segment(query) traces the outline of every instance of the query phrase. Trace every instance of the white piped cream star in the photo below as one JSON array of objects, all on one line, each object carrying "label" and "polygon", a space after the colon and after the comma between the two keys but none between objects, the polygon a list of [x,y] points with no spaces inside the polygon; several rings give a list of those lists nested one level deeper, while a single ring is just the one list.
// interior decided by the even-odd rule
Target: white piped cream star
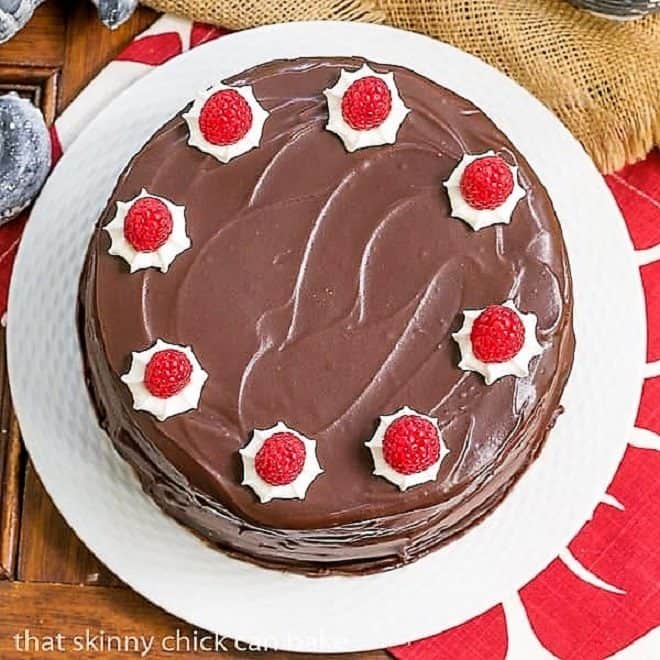
[{"label": "white piped cream star", "polygon": [[459,346],[461,354],[461,360],[458,366],[465,371],[475,371],[483,376],[488,386],[504,376],[512,375],[518,377],[523,377],[529,375],[529,364],[532,358],[542,353],[542,348],[537,339],[536,334],[537,318],[534,313],[525,314],[519,311],[511,300],[504,302],[503,306],[513,310],[520,319],[525,330],[525,336],[523,345],[518,353],[508,361],[487,363],[481,361],[474,355],[471,338],[472,327],[475,321],[486,308],[474,310],[464,310],[464,322],[460,330],[452,335]]},{"label": "white piped cream star", "polygon": [[[233,87],[218,83],[198,93],[190,110],[182,115],[189,128],[189,135],[188,144],[200,150],[213,156],[222,163],[227,163],[232,159],[245,153],[259,146],[265,122],[269,114],[260,104],[257,100],[251,86],[247,85],[238,87]],[[221,145],[211,143],[205,138],[200,129],[199,122],[199,116],[207,100],[217,92],[230,89],[243,97],[249,106],[252,113],[252,123],[246,134],[239,140],[233,144]]]},{"label": "white piped cream star", "polygon": [[[133,406],[135,410],[144,410],[155,416],[159,421],[163,421],[169,417],[197,408],[201,394],[202,388],[208,377],[190,347],[173,344],[158,339],[152,347],[140,352],[133,352],[131,365],[128,373],[120,377],[129,388],[133,397]],[[190,362],[192,369],[191,377],[187,385],[179,392],[168,398],[155,397],[146,387],[144,381],[146,368],[154,353],[168,349],[173,349],[184,353]]]},{"label": "white piped cream star", "polygon": [[498,207],[494,209],[476,209],[469,205],[463,196],[460,185],[464,171],[473,161],[486,157],[496,155],[492,150],[478,155],[465,154],[448,179],[444,184],[447,189],[451,207],[452,216],[466,222],[476,231],[495,224],[506,224],[510,223],[513,211],[518,201],[525,196],[525,191],[520,185],[518,179],[518,167],[507,165],[511,170],[513,176],[514,186],[512,191],[505,201]]},{"label": "white piped cream star", "polygon": [[[169,267],[177,256],[191,247],[191,241],[186,232],[185,208],[174,204],[165,198],[150,193],[143,188],[138,196],[126,202],[118,201],[116,205],[116,213],[112,220],[102,228],[110,234],[111,242],[108,254],[122,257],[129,265],[131,273],[150,267],[158,268],[164,273],[168,271]],[[124,222],[131,206],[137,201],[146,197],[151,197],[164,203],[170,213],[172,220],[172,231],[163,245],[153,251],[137,251],[124,235]]]},{"label": "white piped cream star", "polygon": [[[391,415],[380,416],[380,422],[372,438],[364,444],[370,449],[374,463],[374,475],[381,476],[399,487],[401,491],[405,491],[409,487],[430,481],[434,481],[437,477],[440,465],[442,461],[449,451],[443,439],[436,419],[417,412],[406,406]],[[437,461],[421,472],[410,474],[399,473],[391,466],[386,461],[383,454],[383,442],[387,429],[395,420],[408,415],[420,417],[431,423],[437,431],[439,440],[439,455]]]},{"label": "white piped cream star", "polygon": [[[394,73],[380,74],[375,72],[365,63],[361,68],[353,72],[341,70],[338,82],[332,87],[324,90],[328,105],[329,118],[326,129],[338,135],[343,142],[348,153],[366,147],[395,143],[398,130],[410,109],[405,106],[398,92],[394,79]],[[352,83],[367,76],[371,76],[381,79],[388,87],[391,97],[391,109],[385,120],[379,125],[371,129],[359,130],[352,128],[344,119],[341,108],[343,96]]]},{"label": "white piped cream star", "polygon": [[[242,484],[251,487],[262,503],[266,503],[274,499],[304,499],[307,489],[315,478],[323,472],[316,457],[316,442],[289,428],[281,421],[280,421],[272,427],[267,429],[254,429],[252,438],[246,446],[239,450],[243,463],[244,473]],[[266,440],[276,433],[291,433],[303,442],[305,449],[305,459],[302,471],[290,484],[273,485],[262,479],[255,469],[255,457],[264,444]]]}]

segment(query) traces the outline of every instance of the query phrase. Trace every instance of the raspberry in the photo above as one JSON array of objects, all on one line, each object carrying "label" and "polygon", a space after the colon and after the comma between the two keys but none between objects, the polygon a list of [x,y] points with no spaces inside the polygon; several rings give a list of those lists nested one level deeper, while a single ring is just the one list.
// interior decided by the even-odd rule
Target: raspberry
[{"label": "raspberry", "polygon": [[157,352],[152,356],[145,369],[144,382],[146,388],[153,395],[159,398],[168,398],[180,392],[190,381],[192,370],[192,365],[187,356],[181,351],[173,349],[166,349]]},{"label": "raspberry", "polygon": [[397,472],[403,474],[412,474],[424,471],[439,460],[440,446],[438,431],[431,422],[421,417],[413,415],[405,415],[392,422],[385,432],[383,443],[383,455],[386,462]]},{"label": "raspberry", "polygon": [[471,207],[480,210],[497,208],[507,199],[513,190],[514,184],[513,175],[507,163],[500,156],[487,156],[473,161],[467,166],[462,175],[460,183],[461,192],[464,198]]},{"label": "raspberry", "polygon": [[163,245],[167,240],[172,232],[173,224],[172,217],[169,210],[164,202],[154,197],[144,197],[137,200],[129,209],[124,221],[124,235],[127,241],[139,252],[153,252]]},{"label": "raspberry", "polygon": [[374,76],[368,76],[359,79],[351,84],[342,97],[341,109],[343,118],[353,129],[360,130],[372,129],[383,123],[391,111],[391,94],[385,82],[381,79]]},{"label": "raspberry", "polygon": [[302,471],[306,455],[305,445],[297,436],[289,432],[278,432],[267,438],[255,457],[255,469],[258,475],[269,484],[277,486],[289,484],[295,480]]},{"label": "raspberry", "polygon": [[472,349],[476,358],[485,363],[501,363],[513,358],[522,348],[525,337],[525,329],[523,324],[516,312],[509,308],[501,305],[491,305],[485,309],[473,323],[471,334]]},{"label": "raspberry", "polygon": [[246,135],[252,124],[252,111],[247,101],[236,91],[232,89],[225,89],[215,93],[205,102],[199,117],[199,127],[206,140],[214,145],[228,145],[236,143]]}]

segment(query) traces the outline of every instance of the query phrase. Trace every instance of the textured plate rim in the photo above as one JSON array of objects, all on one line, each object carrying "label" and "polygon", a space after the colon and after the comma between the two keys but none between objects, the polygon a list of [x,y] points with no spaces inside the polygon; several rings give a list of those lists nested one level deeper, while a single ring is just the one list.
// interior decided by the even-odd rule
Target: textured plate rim
[{"label": "textured plate rim", "polygon": [[[639,275],[622,218],[604,182],[585,153],[559,120],[517,84],[470,55],[430,38],[386,27],[353,23],[312,22],[270,26],[229,35],[176,58],[138,81],[105,108],[67,151],[39,198],[19,250],[11,285],[8,318],[8,363],[15,406],[31,457],[50,495],[75,532],[108,567],[137,591],[165,609],[198,626],[239,639],[294,651],[334,652],[357,651],[393,645],[430,635],[482,612],[525,583],[555,557],[588,518],[611,479],[625,449],[628,432],[632,430],[641,389],[645,347],[643,299]],[[607,456],[598,455],[588,488],[580,483],[581,501],[562,503],[564,525],[548,548],[536,542],[555,521],[536,530],[536,537],[520,530],[514,519],[524,510],[523,494],[535,497],[530,485],[547,484],[548,463],[564,461],[572,451],[567,424],[578,421],[572,409],[560,421],[543,453],[500,507],[487,520],[459,540],[404,569],[368,577],[310,579],[268,571],[238,562],[211,550],[152,507],[159,534],[177,536],[216,571],[223,589],[214,602],[181,592],[187,584],[209,578],[202,565],[176,566],[166,580],[156,581],[157,569],[138,562],[100,532],[109,521],[91,521],[93,499],[70,491],[73,482],[64,478],[51,446],[34,420],[38,402],[46,410],[51,391],[40,391],[21,364],[25,336],[31,333],[19,315],[38,304],[25,299],[21,282],[28,281],[41,266],[33,258],[40,231],[45,231],[60,186],[96,140],[95,135],[103,123],[112,122],[118,107],[148,92],[172,96],[163,87],[176,76],[213,64],[214,74],[206,83],[244,69],[250,63],[283,57],[352,54],[410,67],[476,101],[518,146],[550,191],[561,218],[575,280],[578,347],[574,372],[562,401],[579,400],[579,390],[609,375],[586,365],[587,350],[579,343],[592,330],[585,314],[594,308],[593,298],[610,300],[612,290],[624,295],[628,313],[640,322],[620,325],[606,341],[624,340],[632,356],[605,394],[613,429],[607,443],[594,444],[594,449],[607,446]],[[611,268],[597,276],[589,270],[594,263],[578,220],[598,213],[607,226],[600,238]],[[493,575],[496,558],[479,556],[479,547],[488,542],[512,531],[519,535],[507,561],[498,568],[510,573],[505,584]],[[450,587],[448,567],[466,563],[468,557],[481,559],[478,568],[488,565],[481,590],[475,591],[473,573],[460,577],[464,588]],[[548,169],[541,151],[562,155],[562,169],[570,170],[575,178]],[[286,606],[301,619],[286,631],[277,609]],[[395,594],[419,594],[403,608],[391,602]],[[251,597],[251,616],[245,616],[236,606],[246,594]],[[118,459],[106,469],[117,472],[117,482],[122,488],[124,468]],[[523,543],[535,561],[513,562]],[[324,605],[332,600],[346,605],[339,616]],[[513,119],[506,109],[513,99],[522,119]],[[277,598],[280,587],[289,591],[287,597]],[[139,543],[146,528],[134,530]],[[319,614],[313,618],[304,613],[311,607]],[[423,591],[429,582],[440,591]],[[533,135],[530,126],[546,128]],[[554,493],[559,500],[566,483]],[[369,610],[373,617],[355,616]],[[84,447],[93,454],[99,448]],[[147,497],[131,493],[125,497]]]}]

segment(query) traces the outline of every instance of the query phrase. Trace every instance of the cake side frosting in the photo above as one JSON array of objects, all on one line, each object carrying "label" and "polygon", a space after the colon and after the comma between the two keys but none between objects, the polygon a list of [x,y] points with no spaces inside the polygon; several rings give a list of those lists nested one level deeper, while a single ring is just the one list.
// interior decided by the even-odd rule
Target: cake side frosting
[{"label": "cake side frosting", "polygon": [[[363,61],[349,58],[340,60],[305,59],[265,64],[225,82],[231,85],[250,85],[268,114],[260,146],[224,164],[188,145],[186,123],[179,113],[144,146],[122,176],[98,227],[106,225],[117,202],[135,197],[144,188],[184,207],[192,247],[179,255],[166,274],[152,269],[128,275],[126,264],[108,254],[108,235],[99,229],[93,238],[81,286],[81,328],[92,392],[104,424],[119,451],[135,466],[146,488],[164,509],[214,542],[256,562],[310,572],[379,570],[411,561],[465,529],[490,510],[538,452],[555,415],[572,360],[571,299],[568,265],[558,223],[544,188],[507,139],[475,106],[406,69],[369,64],[379,74],[391,73],[409,111],[393,145],[374,146],[347,153],[339,137],[326,130],[327,112],[323,91],[337,83],[341,69],[358,70]],[[452,335],[460,329],[464,310],[479,309],[511,299],[522,313],[534,313],[542,352],[525,378],[505,377],[488,386],[480,375],[459,369],[460,354]],[[209,375],[197,409],[161,422],[134,410],[118,375],[126,373],[131,352],[147,349],[161,335],[193,348]],[[310,485],[304,498],[261,502],[243,482],[240,455],[254,429],[271,428],[278,420],[317,442],[318,459],[324,471]],[[404,491],[373,473],[373,461],[365,444],[373,435],[380,418],[407,406],[436,420],[448,450],[435,479]],[[510,223],[475,230],[452,216],[444,183],[464,155],[493,150],[515,168],[525,195],[513,209]]]}]

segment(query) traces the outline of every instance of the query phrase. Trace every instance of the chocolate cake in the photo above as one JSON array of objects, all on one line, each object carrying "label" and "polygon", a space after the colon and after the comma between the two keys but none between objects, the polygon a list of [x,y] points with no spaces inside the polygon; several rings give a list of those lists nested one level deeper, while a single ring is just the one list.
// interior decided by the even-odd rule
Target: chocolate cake
[{"label": "chocolate cake", "polygon": [[124,170],[92,237],[80,284],[79,320],[89,388],[102,425],[119,453],[134,467],[146,491],[165,512],[231,555],[266,566],[310,574],[359,574],[393,568],[415,560],[460,535],[494,509],[539,452],[556,418],[573,359],[572,300],[569,266],[558,221],[545,188],[523,156],[485,114],[469,101],[407,69],[349,58],[300,58],[263,64],[203,91],[150,138]]}]

